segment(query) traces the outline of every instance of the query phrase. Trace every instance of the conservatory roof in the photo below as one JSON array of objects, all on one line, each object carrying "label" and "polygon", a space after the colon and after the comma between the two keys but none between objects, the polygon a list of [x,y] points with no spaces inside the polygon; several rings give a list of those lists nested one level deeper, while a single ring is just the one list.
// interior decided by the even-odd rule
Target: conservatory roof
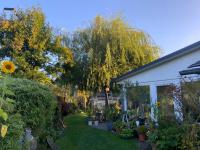
[{"label": "conservatory roof", "polygon": [[179,75],[185,75],[196,74],[200,74],[200,61],[197,61],[197,62],[189,66],[188,69],[178,72],[181,74]]}]

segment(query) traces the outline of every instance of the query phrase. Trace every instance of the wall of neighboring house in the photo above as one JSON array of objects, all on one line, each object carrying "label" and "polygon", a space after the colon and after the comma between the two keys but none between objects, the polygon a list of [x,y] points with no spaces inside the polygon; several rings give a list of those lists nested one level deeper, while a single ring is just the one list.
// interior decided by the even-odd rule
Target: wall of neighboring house
[{"label": "wall of neighboring house", "polygon": [[184,56],[176,58],[176,59],[169,61],[145,71],[137,74],[122,81],[119,83],[122,83],[126,81],[131,81],[129,82],[135,83],[137,82],[142,85],[149,85],[154,82],[155,84],[160,85],[164,85],[168,83],[173,83],[179,81],[180,76],[179,71],[185,70],[189,66],[197,61],[199,61],[200,57],[200,49],[196,51],[188,54]]}]

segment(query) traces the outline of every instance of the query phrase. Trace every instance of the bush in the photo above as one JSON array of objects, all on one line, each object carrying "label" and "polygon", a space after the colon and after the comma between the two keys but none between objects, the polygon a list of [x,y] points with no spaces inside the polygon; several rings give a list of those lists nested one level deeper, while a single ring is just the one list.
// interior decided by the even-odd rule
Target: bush
[{"label": "bush", "polygon": [[156,129],[149,132],[151,133],[148,133],[148,138],[151,142],[155,144],[157,149],[160,150],[176,150],[180,148],[181,144],[181,142],[183,134],[183,129],[181,125],[176,125],[178,124],[172,125],[168,123],[166,121],[164,126],[164,120],[163,122],[162,120],[163,126],[159,124],[159,127]]},{"label": "bush", "polygon": [[7,82],[7,85],[10,90],[14,92],[14,97],[11,98],[16,101],[15,104],[16,112],[20,113],[25,124],[25,127],[28,127],[32,129],[33,136],[37,136],[41,139],[45,140],[50,131],[53,126],[53,121],[56,105],[56,101],[55,97],[49,89],[49,88],[38,83],[29,80],[23,79],[14,79],[10,78],[10,82]]},{"label": "bush", "polygon": [[10,149],[20,150],[22,145],[21,143],[20,145],[20,141],[23,135],[24,131],[24,123],[20,114],[15,112],[15,101],[7,97],[12,96],[14,96],[14,93],[7,87],[7,83],[11,81],[6,78],[8,77],[1,77],[0,88],[0,131],[0,149],[7,150],[7,149],[11,150]]},{"label": "bush", "polygon": [[62,102],[62,115],[65,116],[70,114],[74,114],[77,110],[78,108],[75,103],[64,102],[63,104]]},{"label": "bush", "polygon": [[15,114],[13,115],[9,115],[9,117],[7,121],[8,127],[8,131],[5,137],[1,139],[0,140],[0,149],[7,150],[21,150],[21,146],[20,141],[22,137],[24,132],[24,128],[23,127],[24,123],[20,114]]},{"label": "bush", "polygon": [[133,134],[133,130],[128,128],[123,128],[120,133],[121,134],[119,134],[121,138],[128,139],[133,137],[134,135]]},{"label": "bush", "polygon": [[200,128],[199,124],[188,124],[184,123],[183,126],[184,132],[182,138],[182,140],[181,149],[186,150],[193,150],[200,149]]}]

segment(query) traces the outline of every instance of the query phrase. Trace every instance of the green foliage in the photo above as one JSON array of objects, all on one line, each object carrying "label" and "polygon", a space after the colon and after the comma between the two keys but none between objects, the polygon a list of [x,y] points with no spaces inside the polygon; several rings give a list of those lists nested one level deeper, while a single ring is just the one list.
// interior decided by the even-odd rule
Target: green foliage
[{"label": "green foliage", "polygon": [[122,129],[126,127],[126,124],[124,122],[123,123],[121,119],[118,120],[114,122],[113,123],[113,129],[119,134],[122,130]]},{"label": "green foliage", "polygon": [[49,89],[45,86],[44,86],[32,81],[24,79],[14,79],[10,78],[8,83],[7,84],[8,88],[12,91],[13,91],[15,95],[11,97],[15,100],[15,111],[16,111],[22,115],[22,118],[25,123],[25,126],[31,128],[35,136],[39,136],[42,140],[45,140],[47,135],[50,134],[49,132],[53,125],[52,126],[54,114],[55,113],[56,101],[55,97]]},{"label": "green foliage", "polygon": [[119,110],[114,106],[116,105],[110,105],[109,108],[108,107],[105,111],[106,115],[105,113],[106,117],[106,119],[110,121],[117,121],[115,120],[119,119],[120,115]]},{"label": "green foliage", "polygon": [[147,129],[144,125],[140,125],[142,126],[139,126],[137,130],[138,132],[138,134],[146,134],[148,130]]},{"label": "green foliage", "polygon": [[66,47],[61,44],[63,37],[61,36],[54,35],[52,29],[46,21],[45,16],[40,8],[30,8],[32,9],[23,10],[19,9],[15,11],[15,12],[8,22],[4,15],[0,16],[0,59],[9,58],[14,62],[17,67],[15,74],[15,76],[20,78],[24,77],[29,79],[38,81],[42,83],[49,84],[51,83],[51,78],[47,75],[51,75],[51,77],[57,78],[59,73],[63,73],[64,71],[62,67],[67,64],[71,64],[73,58],[70,49]]},{"label": "green foliage", "polygon": [[177,124],[177,122],[171,120],[165,119],[160,118],[159,123],[159,124],[158,128],[151,130],[150,131],[148,134],[148,138],[151,142],[155,144],[157,149],[160,150],[169,150],[173,149],[176,150],[180,149],[182,137],[183,137],[184,130],[182,125]]},{"label": "green foliage", "polygon": [[[20,143],[19,143],[24,131],[23,132],[24,127],[24,123],[20,114],[15,112],[15,102],[14,100],[9,98],[10,96],[14,96],[14,94],[7,85],[10,81],[8,77],[7,79],[7,76],[5,76],[0,79],[1,80],[0,85],[0,127],[2,128],[3,125],[8,127],[7,132],[6,132],[4,137],[1,136],[0,139],[0,145],[1,149],[13,149],[20,150]],[[2,136],[2,133],[1,134]]]},{"label": "green foliage", "polygon": [[133,130],[128,128],[123,128],[120,133],[120,135],[119,133],[120,137],[127,139],[128,138],[132,138],[133,136]]},{"label": "green foliage", "polygon": [[[80,72],[83,74],[80,74],[75,78],[76,84],[81,84],[82,87],[89,89],[95,90],[99,90],[103,88],[107,84],[109,84],[111,78],[118,76],[129,70],[134,69],[147,63],[155,59],[159,56],[159,50],[157,46],[155,46],[148,35],[142,31],[131,27],[127,24],[119,17],[110,20],[97,16],[94,20],[90,27],[78,31],[73,34],[71,48],[74,53],[76,63],[73,72]],[[80,67],[76,67],[76,65],[80,65]]]},{"label": "green foliage", "polygon": [[200,148],[200,128],[198,124],[184,124],[183,126],[184,132],[182,136],[182,141],[181,141],[182,143],[180,148],[184,150],[196,150]]},{"label": "green foliage", "polygon": [[1,149],[5,150],[9,149],[8,150],[16,149],[14,150],[21,150],[21,148],[20,141],[24,133],[24,123],[22,119],[22,116],[18,113],[14,113],[16,114],[10,114],[8,119],[6,123],[8,124],[8,131],[5,137],[0,139],[0,145]]}]

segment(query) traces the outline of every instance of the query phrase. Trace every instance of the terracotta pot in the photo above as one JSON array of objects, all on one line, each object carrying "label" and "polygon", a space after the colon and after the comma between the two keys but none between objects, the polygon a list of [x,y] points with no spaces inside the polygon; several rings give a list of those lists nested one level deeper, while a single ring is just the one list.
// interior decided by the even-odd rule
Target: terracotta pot
[{"label": "terracotta pot", "polygon": [[145,134],[139,134],[139,140],[140,142],[144,142],[146,137]]}]

